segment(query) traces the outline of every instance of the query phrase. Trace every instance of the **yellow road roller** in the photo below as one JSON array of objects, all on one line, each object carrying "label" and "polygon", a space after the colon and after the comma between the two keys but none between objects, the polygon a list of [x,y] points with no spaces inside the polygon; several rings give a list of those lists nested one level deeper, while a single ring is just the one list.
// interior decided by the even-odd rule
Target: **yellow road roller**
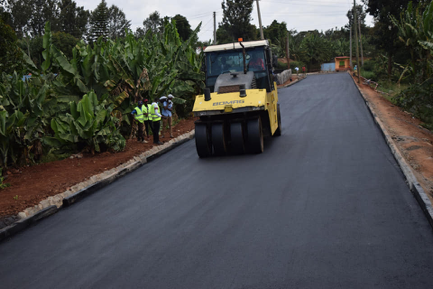
[{"label": "yellow road roller", "polygon": [[195,124],[195,139],[198,156],[202,158],[217,155],[251,153],[262,153],[264,149],[264,137],[281,135],[281,119],[278,101],[277,85],[274,81],[273,72],[273,65],[277,59],[273,59],[268,40],[251,41],[243,42],[240,38],[238,42],[209,46],[204,50],[205,56],[204,66],[206,77],[206,87],[203,94],[196,97],[193,109],[194,116],[199,117]]}]

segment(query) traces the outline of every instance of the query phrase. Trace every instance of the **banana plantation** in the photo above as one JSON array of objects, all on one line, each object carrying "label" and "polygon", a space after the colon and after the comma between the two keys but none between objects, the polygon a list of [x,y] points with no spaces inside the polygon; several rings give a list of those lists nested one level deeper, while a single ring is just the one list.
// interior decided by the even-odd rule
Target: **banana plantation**
[{"label": "banana plantation", "polygon": [[50,23],[46,23],[43,41],[43,63],[39,69],[24,52],[23,59],[26,73],[31,73],[31,77],[23,80],[23,73],[3,74],[0,81],[0,165],[4,168],[13,165],[24,165],[39,161],[44,154],[69,154],[81,151],[94,152],[123,150],[133,127],[133,119],[130,114],[139,98],[155,99],[167,93],[175,95],[176,110],[180,117],[187,116],[192,107],[194,95],[202,91],[204,76],[201,71],[202,53],[197,54],[194,44],[199,26],[188,40],[182,41],[179,36],[174,23],[167,23],[162,34],[147,33],[143,38],[137,39],[130,33],[123,39],[103,42],[101,38],[91,46],[82,41],[75,46],[72,53],[73,57],[68,59],[62,52],[53,45]]}]

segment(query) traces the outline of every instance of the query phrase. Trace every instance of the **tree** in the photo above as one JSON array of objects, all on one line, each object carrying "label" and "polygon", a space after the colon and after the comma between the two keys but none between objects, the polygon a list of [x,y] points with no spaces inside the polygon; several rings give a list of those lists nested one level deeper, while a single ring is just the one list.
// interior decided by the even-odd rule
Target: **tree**
[{"label": "tree", "polygon": [[[367,12],[375,18],[376,22],[373,32],[375,37],[375,44],[377,48],[385,50],[388,55],[388,77],[391,78],[392,70],[393,58],[397,51],[402,47],[398,39],[398,30],[392,23],[390,16],[397,17],[401,11],[405,9],[410,1],[406,0],[362,0],[367,7]],[[418,0],[414,0],[413,3],[418,3]]]},{"label": "tree", "polygon": [[91,14],[90,19],[90,29],[88,37],[89,42],[95,42],[101,36],[105,41],[109,33],[108,27],[109,17],[109,10],[105,1],[106,0],[101,0],[101,2]]},{"label": "tree", "polygon": [[109,34],[109,38],[114,39],[121,37],[125,37],[125,30],[127,29],[129,30],[131,25],[131,21],[126,19],[126,16],[124,12],[116,6],[112,5],[109,9],[109,19],[108,26]]},{"label": "tree", "polygon": [[177,14],[171,19],[175,20],[175,24],[178,31],[179,35],[183,41],[185,41],[191,36],[192,32],[191,27],[187,19],[183,16],[179,14]]},{"label": "tree", "polygon": [[28,33],[30,29],[29,22],[32,12],[32,7],[30,4],[32,0],[8,0],[8,9],[10,13],[11,18],[9,22],[10,25],[16,33],[18,38],[22,37]]},{"label": "tree", "polygon": [[157,33],[162,32],[163,28],[163,18],[162,20],[158,11],[154,11],[156,12],[151,13],[148,18],[143,21],[144,31],[145,33],[150,30],[154,33]]},{"label": "tree", "polygon": [[[365,23],[366,13],[364,10],[362,5],[356,5],[356,12],[358,17],[358,21],[361,21],[361,26],[365,26]],[[348,22],[349,27],[352,27],[354,24],[354,16],[353,18],[354,13],[353,6],[352,9],[349,10],[346,15],[348,17],[349,23]]]},{"label": "tree", "polygon": [[57,30],[58,25],[59,9],[58,4],[59,4],[57,0],[30,0],[29,4],[31,8],[31,16],[29,20],[30,31],[33,36],[39,35],[43,35],[44,31],[45,23],[49,21],[54,29],[52,30]]},{"label": "tree", "polygon": [[253,8],[253,0],[225,0],[221,3],[223,11],[223,20],[219,26],[225,30],[228,34],[232,41],[242,38],[247,41],[248,40],[254,40],[257,38],[255,26],[250,24],[252,20],[251,15]]},{"label": "tree", "polygon": [[15,33],[12,28],[8,25],[0,18],[0,71],[5,71],[3,72],[9,73],[18,68],[21,60],[21,53],[17,45],[17,38]]},{"label": "tree", "polygon": [[60,12],[58,22],[58,30],[69,34],[76,38],[80,38],[87,33],[87,26],[90,14],[89,11],[84,9],[84,7],[77,7],[77,4],[72,0],[60,0],[59,6]]}]

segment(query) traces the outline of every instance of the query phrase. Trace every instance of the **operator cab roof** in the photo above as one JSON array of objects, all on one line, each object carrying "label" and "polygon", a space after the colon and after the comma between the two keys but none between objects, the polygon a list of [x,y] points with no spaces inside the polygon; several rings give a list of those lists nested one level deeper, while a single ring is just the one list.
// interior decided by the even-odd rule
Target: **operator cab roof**
[{"label": "operator cab roof", "polygon": [[[221,51],[238,49],[242,49],[241,44],[240,46],[239,42],[236,42],[232,43],[224,44],[209,46],[205,48],[204,52],[210,52]],[[256,47],[269,46],[268,40],[257,40],[259,41],[254,41],[242,42],[242,43],[246,49],[249,48]]]}]

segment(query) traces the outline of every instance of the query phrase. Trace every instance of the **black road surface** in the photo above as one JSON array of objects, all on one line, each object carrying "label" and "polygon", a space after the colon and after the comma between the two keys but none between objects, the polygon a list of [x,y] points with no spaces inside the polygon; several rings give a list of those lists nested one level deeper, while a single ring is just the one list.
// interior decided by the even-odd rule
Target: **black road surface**
[{"label": "black road surface", "polygon": [[0,288],[240,288],[433,288],[433,232],[406,184],[401,172],[348,74],[311,76],[294,86],[279,91],[281,107],[283,132],[281,137],[268,139],[263,154],[198,159],[193,141],[188,142],[69,208],[63,210],[0,245]]}]

